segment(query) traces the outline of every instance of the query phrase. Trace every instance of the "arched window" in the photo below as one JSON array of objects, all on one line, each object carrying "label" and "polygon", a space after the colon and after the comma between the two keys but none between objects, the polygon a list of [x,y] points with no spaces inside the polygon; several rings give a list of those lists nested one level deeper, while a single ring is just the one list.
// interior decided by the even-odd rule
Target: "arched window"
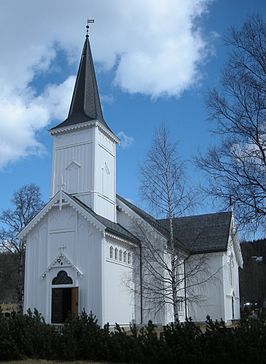
[{"label": "arched window", "polygon": [[131,258],[131,254],[129,251],[128,256],[128,264],[131,264],[132,260]]},{"label": "arched window", "polygon": [[115,260],[119,259],[118,258],[118,250],[119,249],[115,248]]},{"label": "arched window", "polygon": [[124,251],[123,256],[123,262],[126,263],[127,259],[127,253],[128,252]]},{"label": "arched window", "polygon": [[119,250],[119,261],[122,261],[122,250]]},{"label": "arched window", "polygon": [[65,284],[72,284],[73,282],[72,278],[68,276],[66,272],[62,270],[60,271],[59,271],[56,277],[52,280],[52,284],[54,285]]},{"label": "arched window", "polygon": [[110,250],[110,257],[112,260],[113,256],[113,248],[111,245]]}]

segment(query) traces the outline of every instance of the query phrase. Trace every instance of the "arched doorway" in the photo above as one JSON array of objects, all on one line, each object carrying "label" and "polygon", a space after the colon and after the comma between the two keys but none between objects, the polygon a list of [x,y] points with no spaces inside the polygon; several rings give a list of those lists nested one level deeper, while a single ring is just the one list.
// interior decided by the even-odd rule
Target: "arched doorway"
[{"label": "arched doorway", "polygon": [[73,284],[72,278],[68,275],[66,271],[62,270],[58,272],[57,276],[53,278],[52,283],[52,306],[51,323],[63,323],[70,317],[76,316],[78,312],[78,287],[74,287],[68,286]]}]

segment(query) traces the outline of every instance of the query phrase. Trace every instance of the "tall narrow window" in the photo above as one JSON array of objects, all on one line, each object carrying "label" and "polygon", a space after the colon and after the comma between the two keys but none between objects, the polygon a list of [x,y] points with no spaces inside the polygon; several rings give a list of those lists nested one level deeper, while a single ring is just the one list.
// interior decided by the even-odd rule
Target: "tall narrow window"
[{"label": "tall narrow window", "polygon": [[126,263],[127,259],[127,253],[128,252],[124,251],[123,256],[123,262]]},{"label": "tall narrow window", "polygon": [[110,250],[110,258],[113,259],[113,248],[111,245]]},{"label": "tall narrow window", "polygon": [[180,297],[178,297],[177,305],[178,311],[180,314],[183,314],[183,299]]},{"label": "tall narrow window", "polygon": [[128,256],[128,264],[131,264],[132,260],[131,258],[131,254],[129,251]]},{"label": "tall narrow window", "polygon": [[119,249],[115,248],[115,260],[119,259],[118,258],[118,250]]},{"label": "tall narrow window", "polygon": [[122,250],[119,250],[119,261],[122,261]]}]

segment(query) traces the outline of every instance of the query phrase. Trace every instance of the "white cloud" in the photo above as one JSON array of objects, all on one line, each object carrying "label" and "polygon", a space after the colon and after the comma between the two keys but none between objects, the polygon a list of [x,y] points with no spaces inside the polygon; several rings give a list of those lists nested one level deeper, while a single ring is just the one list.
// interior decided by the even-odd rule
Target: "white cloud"
[{"label": "white cloud", "polygon": [[71,76],[62,83],[58,85],[52,84],[48,85],[43,94],[35,98],[34,102],[41,107],[45,109],[49,112],[49,116],[48,120],[55,119],[63,120],[67,115],[67,111],[70,105],[71,100],[71,96],[74,86],[75,76]]},{"label": "white cloud", "polygon": [[126,135],[125,132],[121,131],[116,135],[119,137],[120,141],[120,147],[121,145],[122,149],[126,149],[130,147],[134,142],[134,138]]},{"label": "white cloud", "polygon": [[0,169],[12,162],[32,154],[42,154],[45,150],[42,144],[37,140],[36,135],[37,131],[47,126],[52,119],[59,119],[63,120],[66,116],[66,111],[70,103],[71,90],[73,90],[74,78],[73,75],[60,85],[49,85],[46,89],[43,94],[37,97],[30,97],[30,93],[27,89],[24,95],[17,94],[2,96],[0,100],[0,115],[1,119],[0,126]]},{"label": "white cloud", "polygon": [[42,2],[34,0],[3,0],[1,4],[0,21],[0,31],[3,36],[0,39],[1,58],[0,63],[0,168],[30,154],[41,153],[43,149],[35,134],[38,130],[45,127],[55,118],[63,119],[67,114],[73,83],[73,76],[66,74],[65,81],[60,84],[51,84],[41,90],[34,89],[34,80],[48,71],[52,78],[54,68],[58,66],[55,62],[58,49],[65,50],[68,62],[78,62],[85,29],[84,25],[87,15],[96,19],[91,28],[91,40],[95,61],[100,62],[103,69],[114,69],[115,73],[114,83],[129,93],[140,93],[156,98],[163,96],[172,96],[177,97],[185,90],[196,84],[200,78],[199,66],[207,54],[207,45],[201,33],[198,21],[207,10],[211,0],[130,0],[112,0],[78,0],[74,2],[69,0],[47,0]]}]

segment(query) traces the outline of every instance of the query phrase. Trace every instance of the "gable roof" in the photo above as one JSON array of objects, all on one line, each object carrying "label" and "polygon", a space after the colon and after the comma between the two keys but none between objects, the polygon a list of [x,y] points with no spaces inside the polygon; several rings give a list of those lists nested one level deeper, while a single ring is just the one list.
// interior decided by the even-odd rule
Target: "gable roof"
[{"label": "gable roof", "polygon": [[52,132],[57,129],[94,120],[97,120],[109,130],[111,131],[104,119],[101,106],[97,83],[91,50],[88,36],[86,36],[80,62],[73,94],[68,116],[63,122],[51,129]]},{"label": "gable roof", "polygon": [[104,229],[104,225],[99,222],[95,217],[90,214],[88,214],[85,210],[80,208],[80,207],[77,203],[72,200],[68,194],[61,190],[60,190],[51,198],[37,214],[20,232],[17,237],[22,240],[39,222],[52,208],[56,206],[60,209],[62,208],[64,202],[66,202],[70,204],[73,208],[77,210],[99,230],[101,231]]},{"label": "gable roof", "polygon": [[122,239],[126,240],[135,244],[139,244],[139,239],[127,230],[117,223],[112,222],[105,218],[96,214],[92,209],[83,203],[77,198],[63,191],[58,191],[53,197],[33,219],[29,223],[18,235],[18,239],[23,239],[31,230],[49,211],[49,210],[58,203],[59,209],[62,204],[62,200],[67,201],[71,205],[93,224],[98,230],[104,231]]},{"label": "gable roof", "polygon": [[[219,213],[215,213],[183,217],[175,218],[173,222],[174,234],[175,240],[180,242],[186,246],[191,252],[193,254],[216,252],[226,251],[228,243],[230,232],[232,216],[232,212],[221,212]],[[168,219],[162,219],[157,221],[168,230]]]},{"label": "gable roof", "polygon": [[[229,237],[232,217],[232,212],[221,212],[219,213],[215,213],[183,217],[175,218],[173,222],[175,244],[180,248],[193,254],[216,252],[226,251]],[[156,219],[152,216],[122,197],[117,194],[117,198],[125,204],[148,223],[152,226],[168,239],[169,237],[169,219]]]}]

